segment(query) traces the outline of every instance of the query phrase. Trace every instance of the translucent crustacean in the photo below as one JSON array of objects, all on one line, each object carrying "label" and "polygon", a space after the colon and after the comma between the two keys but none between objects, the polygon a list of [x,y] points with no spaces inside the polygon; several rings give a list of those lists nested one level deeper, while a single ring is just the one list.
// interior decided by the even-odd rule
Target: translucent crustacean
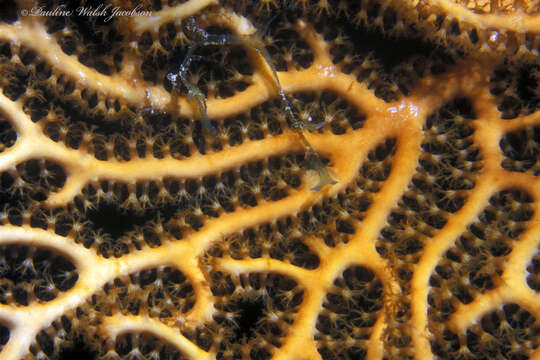
[{"label": "translucent crustacean", "polygon": [[299,135],[306,150],[306,159],[309,168],[317,171],[320,180],[313,190],[318,191],[328,184],[332,185],[337,183],[330,175],[326,166],[315,151],[303,133],[303,129],[316,130],[322,128],[325,124],[324,120],[316,124],[305,121],[299,119],[290,100],[283,89],[281,85],[270,55],[265,46],[262,39],[273,19],[268,20],[265,25],[252,35],[220,34],[210,34],[198,25],[193,16],[184,20],[183,29],[192,42],[184,59],[176,71],[168,73],[167,78],[177,90],[181,83],[188,91],[187,100],[196,105],[202,122],[203,128],[209,131],[212,136],[217,135],[217,131],[210,121],[207,114],[206,96],[196,85],[191,83],[187,77],[191,63],[199,58],[194,54],[198,47],[211,46],[225,46],[240,45],[254,50],[261,55],[272,73],[282,104],[282,108],[290,119],[293,127]]}]

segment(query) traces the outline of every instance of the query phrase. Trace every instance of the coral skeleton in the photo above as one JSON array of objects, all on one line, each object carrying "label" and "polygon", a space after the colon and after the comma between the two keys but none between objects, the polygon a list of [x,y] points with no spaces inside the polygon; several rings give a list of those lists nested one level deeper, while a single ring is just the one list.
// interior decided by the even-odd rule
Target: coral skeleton
[{"label": "coral skeleton", "polygon": [[220,359],[287,360],[428,359],[540,359],[540,3],[536,0],[145,0],[6,0],[0,7],[0,360],[23,359]]}]

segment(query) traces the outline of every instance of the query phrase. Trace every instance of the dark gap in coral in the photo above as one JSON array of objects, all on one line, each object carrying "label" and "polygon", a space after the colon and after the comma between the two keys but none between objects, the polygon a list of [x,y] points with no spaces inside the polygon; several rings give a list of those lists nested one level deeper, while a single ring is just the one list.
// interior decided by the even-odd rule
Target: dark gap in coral
[{"label": "dark gap in coral", "polygon": [[0,118],[0,152],[4,151],[5,149],[10,147],[13,146],[17,139],[17,134],[10,122],[6,121],[3,121],[1,117]]},{"label": "dark gap in coral", "polygon": [[163,205],[158,208],[151,208],[140,210],[136,210],[129,208],[121,208],[117,205],[110,202],[100,201],[95,207],[88,210],[86,216],[94,225],[96,229],[100,229],[109,234],[115,239],[119,238],[123,235],[139,226],[142,226],[155,219],[160,218],[165,223],[176,214],[179,206],[172,204],[167,204]]},{"label": "dark gap in coral", "polygon": [[[64,99],[60,97],[56,97],[54,101],[54,106],[62,109],[68,124],[72,126],[78,124],[83,126],[88,129],[92,128],[95,133],[107,136],[118,134],[129,135],[133,129],[133,119],[129,118],[114,120],[107,119],[104,114],[100,113],[96,114],[92,114],[74,101]],[[153,124],[150,120],[147,124]]]},{"label": "dark gap in coral", "polygon": [[2,324],[0,324],[0,345],[4,345],[9,341],[10,335],[10,328]]},{"label": "dark gap in coral", "polygon": [[540,172],[538,165],[540,158],[540,149],[538,145],[540,142],[540,126],[531,126],[506,133],[501,140],[499,145],[506,158],[502,162],[502,167],[507,170],[521,172],[530,172],[533,176],[538,176]]},{"label": "dark gap in coral", "polygon": [[59,354],[58,360],[94,360],[99,359],[98,352],[85,343],[79,336],[72,342],[74,343],[69,346],[61,350]]},{"label": "dark gap in coral", "polygon": [[18,10],[17,5],[15,0],[4,0],[1,5],[0,8],[0,22],[12,23],[18,20]]},{"label": "dark gap in coral", "polygon": [[236,319],[237,327],[235,328],[234,337],[230,340],[234,343],[239,343],[250,340],[256,336],[257,323],[264,317],[266,306],[262,298],[258,298],[256,299],[241,299],[236,302],[236,306],[239,311],[239,317]]}]

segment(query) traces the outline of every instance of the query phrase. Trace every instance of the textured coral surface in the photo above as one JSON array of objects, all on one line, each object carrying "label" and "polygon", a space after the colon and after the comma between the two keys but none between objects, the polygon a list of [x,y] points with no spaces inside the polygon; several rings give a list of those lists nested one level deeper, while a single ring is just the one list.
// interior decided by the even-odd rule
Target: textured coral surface
[{"label": "textured coral surface", "polygon": [[[536,0],[414,0],[215,1],[211,0],[125,1],[8,1],[0,7],[0,359],[361,359],[540,359],[540,178],[540,3]],[[108,17],[116,6],[139,14]],[[106,13],[79,14],[78,6]]]}]

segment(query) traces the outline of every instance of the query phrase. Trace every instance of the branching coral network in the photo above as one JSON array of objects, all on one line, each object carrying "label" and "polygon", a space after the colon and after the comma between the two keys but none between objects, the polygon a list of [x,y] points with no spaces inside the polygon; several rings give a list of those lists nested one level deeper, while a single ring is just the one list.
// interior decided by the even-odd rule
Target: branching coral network
[{"label": "branching coral network", "polygon": [[[400,1],[174,1],[139,5],[153,15],[148,17],[22,16],[33,4],[12,3],[0,17],[0,359],[62,359],[85,354],[98,359],[432,359],[539,358],[540,272],[539,164],[540,118],[538,6],[533,2]],[[73,6],[48,0],[38,4],[46,11]],[[110,5],[130,9],[140,4],[111,0]],[[98,6],[86,0],[79,6]]]}]

